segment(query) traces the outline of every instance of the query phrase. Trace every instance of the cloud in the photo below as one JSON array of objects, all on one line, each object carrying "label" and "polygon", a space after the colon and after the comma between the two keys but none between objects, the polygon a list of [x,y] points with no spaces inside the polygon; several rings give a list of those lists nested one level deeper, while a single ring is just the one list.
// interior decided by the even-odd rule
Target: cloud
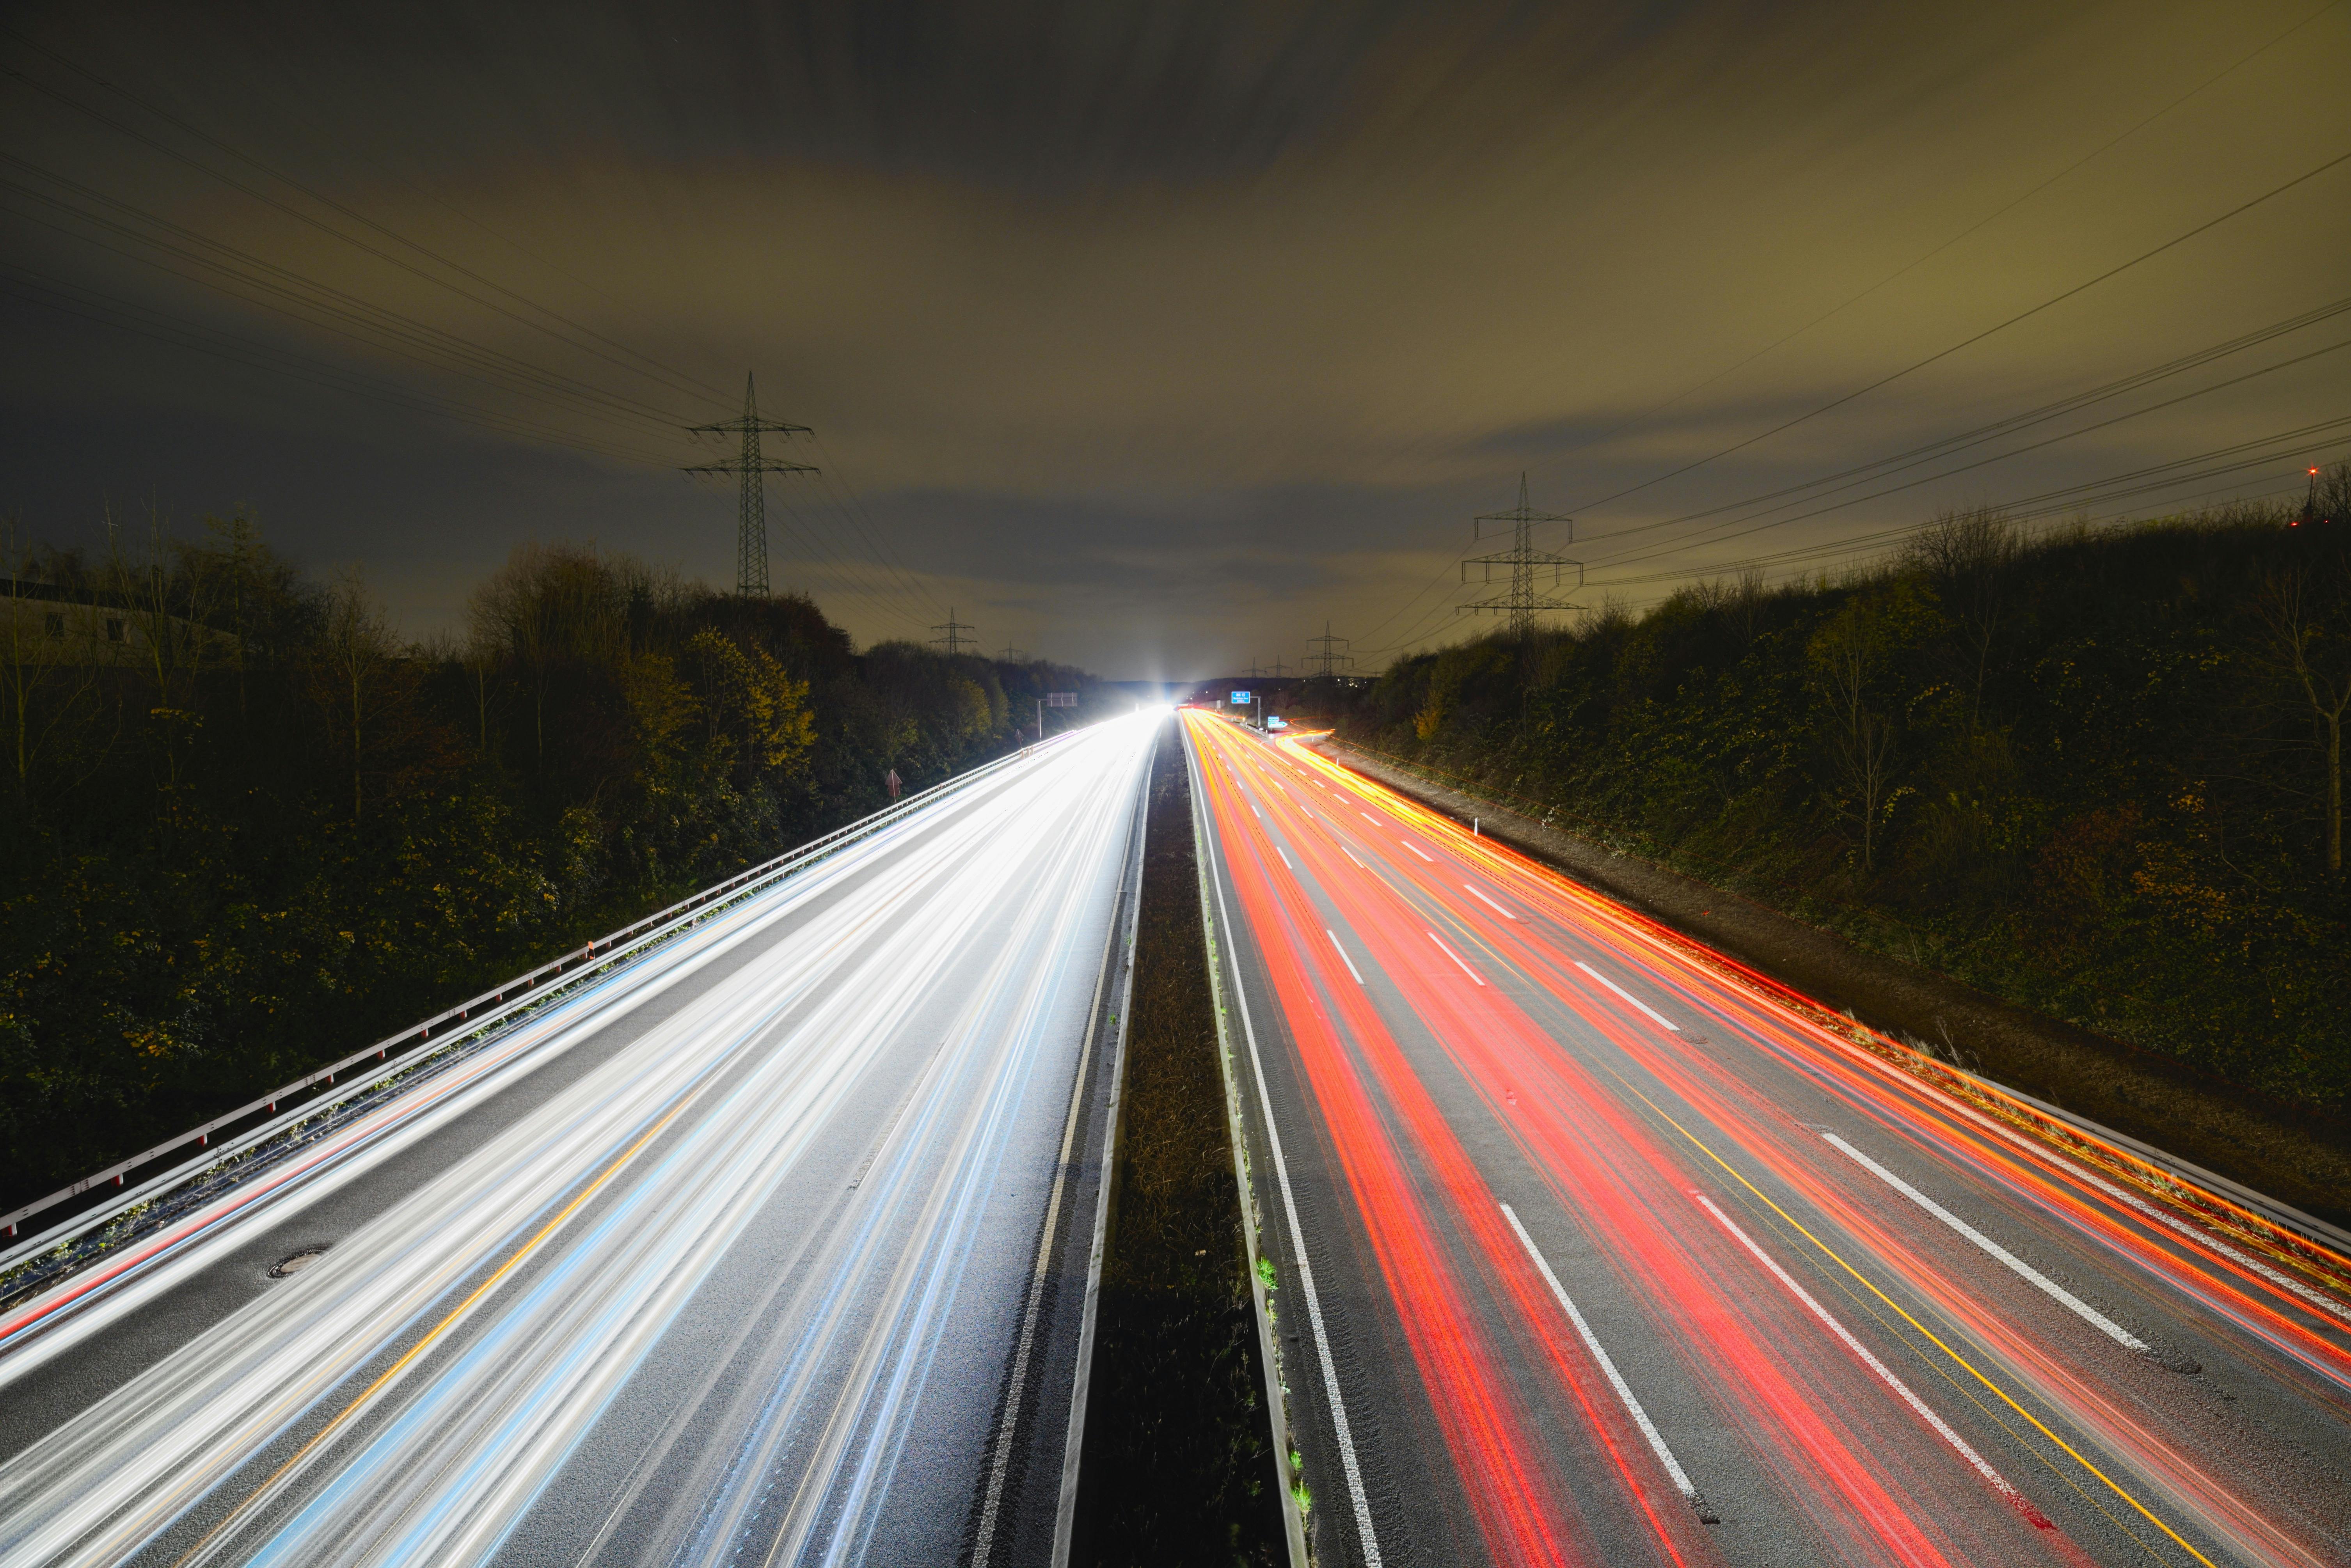
[{"label": "cloud", "polygon": [[[406,614],[429,627],[515,535],[583,535],[723,574],[726,506],[667,472],[698,455],[675,427],[724,413],[756,367],[765,410],[819,428],[819,460],[935,595],[998,616],[1029,645],[1119,669],[1129,628],[1222,662],[1325,616],[1369,627],[1426,584],[1529,469],[1541,507],[1575,509],[1754,436],[2048,298],[2338,151],[2347,121],[2323,68],[2351,30],[2333,16],[2215,81],[2304,14],[2288,6],[2047,6],[1270,5],[862,5],[759,7],[52,9],[31,28],[66,59],[105,62],[113,94],[43,55],[0,95],[0,129],[26,162],[1,222],[24,274],[114,301],[76,316],[26,295],[6,306],[43,363],[8,389],[46,434],[8,448],[33,516],[136,473],[191,510],[265,491],[296,546],[411,562]],[[2349,213],[2340,178],[2314,185],[1851,406],[1578,517],[1587,539],[1759,495],[1966,428],[2284,316],[2332,295]],[[2346,384],[2325,364],[2038,456],[1791,528],[1806,539],[1915,519],[1946,499],[2085,478],[2287,425]],[[779,559],[869,638],[934,614],[822,486],[780,482],[818,545],[778,534]],[[132,331],[133,308],[190,326]]]}]

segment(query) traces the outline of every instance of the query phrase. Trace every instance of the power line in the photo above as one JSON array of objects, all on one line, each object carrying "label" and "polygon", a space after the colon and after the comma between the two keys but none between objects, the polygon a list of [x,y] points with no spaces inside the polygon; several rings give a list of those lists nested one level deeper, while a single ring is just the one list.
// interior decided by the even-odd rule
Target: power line
[{"label": "power line", "polygon": [[[2058,434],[1831,505],[1759,525],[1761,528],[1821,516],[1826,513],[1938,482],[2090,434],[2335,352],[2351,347],[2350,339],[2280,362]],[[1603,562],[1646,560],[1758,529],[1742,529],[1728,535],[1717,533],[1715,540],[1686,537],[1643,554],[1601,558]],[[1885,472],[1898,472],[1932,459],[1921,459]],[[1856,480],[1837,488],[1848,488],[1865,480]],[[1727,523],[1715,526],[1719,529],[1731,527]]]},{"label": "power line", "polygon": [[1801,337],[1905,277],[2064,179],[2163,117],[2199,96],[2345,2],[2331,0],[2199,84],[1925,253],[1779,339],[1638,415],[1553,455],[1557,457],[1608,440],[1648,420]]},{"label": "power line", "polygon": [[[1807,520],[1844,507],[1904,491],[1948,476],[1937,475],[1927,480],[1917,480],[1783,518],[1757,523],[1707,542],[1717,543],[1728,538],[1740,538],[1792,522]],[[2325,422],[2214,450],[2200,456],[2132,471],[2129,476],[2158,472],[2184,464],[2289,439],[2320,434],[2340,422]],[[1674,553],[1688,546],[1678,544],[1644,554],[1626,557],[1615,564],[1630,565]],[[2069,494],[2077,489],[2096,488],[2106,481],[2095,481],[2085,486],[2072,486],[2048,493],[2053,496]]]},{"label": "power line", "polygon": [[0,179],[0,188],[234,283],[285,301],[277,304],[210,278],[20,211],[18,218],[55,229],[94,247],[157,268],[362,345],[520,395],[538,397],[598,417],[621,417],[657,427],[674,428],[659,411],[410,318],[103,195],[2,152],[0,162],[24,168],[188,242],[179,246],[17,182]]},{"label": "power line", "polygon": [[[2146,387],[2351,312],[2350,296],[2052,402],[1883,457],[1753,497],[1613,530],[1601,538],[1609,542],[1803,494],[1849,479],[1896,471],[1980,444]],[[2269,366],[2256,375],[2299,362],[2304,356]],[[2235,384],[2233,380],[2203,391]]]},{"label": "power line", "polygon": [[698,396],[720,396],[716,390],[669,367],[405,236],[228,143],[7,27],[1,30],[66,68],[363,227],[587,339],[640,361],[634,366],[545,325],[520,316],[340,230],[16,69],[3,68],[9,76],[134,141],[190,167],[310,227],[423,280],[633,374],[648,374],[645,365],[653,367],[653,379]]},{"label": "power line", "polygon": [[[2289,453],[2310,449],[2313,444],[2337,444],[2351,438],[2339,433],[2351,429],[2351,414],[2262,435],[2161,464],[2151,465],[2001,503],[1997,510],[2042,516],[2029,509],[2061,510],[2071,506],[2164,490],[2273,462]],[[1709,568],[1717,572],[1834,555],[1911,535],[1934,525],[1932,519],[1803,546]],[[1611,588],[1682,580],[1694,574],[1686,570],[1611,580]]]},{"label": "power line", "polygon": [[2161,255],[2351,160],[2351,152],[2346,152],[2172,238],[2019,313],[1867,384],[1763,432],[1645,481],[1585,504],[1580,510],[1589,511],[1732,455],[1844,405],[1988,339]]}]

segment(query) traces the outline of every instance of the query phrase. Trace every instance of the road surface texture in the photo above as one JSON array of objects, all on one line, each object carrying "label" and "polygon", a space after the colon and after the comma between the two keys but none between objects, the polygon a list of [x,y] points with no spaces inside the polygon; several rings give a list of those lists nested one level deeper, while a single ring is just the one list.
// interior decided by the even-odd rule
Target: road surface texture
[{"label": "road surface texture", "polygon": [[2345,1563],[2351,1552],[2351,1268],[2339,1254],[1946,1072],[1949,1087],[1735,965],[1302,749],[1189,712],[1230,1058],[1244,1119],[1295,1443],[1303,1451],[1316,1559],[1330,1563]]},{"label": "road surface texture", "polygon": [[1145,768],[1161,721],[1140,716],[1072,735],[895,821],[474,1047],[150,1233],[0,1312],[0,1563],[803,1563],[1045,1562],[1065,1521],[1061,1504],[1115,1061]]}]

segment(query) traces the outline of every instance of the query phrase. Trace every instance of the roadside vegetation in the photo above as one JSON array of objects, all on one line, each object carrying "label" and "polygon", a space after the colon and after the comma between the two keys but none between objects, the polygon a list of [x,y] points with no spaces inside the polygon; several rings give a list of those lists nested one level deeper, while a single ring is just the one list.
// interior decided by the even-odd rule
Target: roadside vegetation
[{"label": "roadside vegetation", "polygon": [[1073,1562],[1105,1568],[1185,1564],[1268,1565],[1287,1556],[1271,1448],[1210,992],[1184,744],[1171,724],[1154,759],[1113,1228],[1104,1259]]},{"label": "roadside vegetation", "polygon": [[1554,825],[1639,853],[2038,1010],[2177,1059],[2268,1102],[2337,1123],[2351,1107],[2351,1040],[2340,1007],[2351,991],[2351,897],[2343,873],[2343,733],[2351,707],[2351,466],[2336,467],[2312,517],[2300,509],[2239,508],[2104,530],[2076,525],[2032,538],[1994,511],[1946,515],[1875,570],[1767,588],[1758,578],[1694,584],[1638,616],[1608,605],[1524,643],[1492,637],[1399,660],[1368,690],[1309,689],[1295,706],[1324,708],[1345,737],[1455,776]]},{"label": "roadside vegetation", "polygon": [[273,552],[248,519],[99,559],[5,538],[0,621],[0,1209],[179,1132],[571,945],[887,803],[886,774],[911,792],[1012,748],[1043,690],[1078,690],[1080,721],[1097,700],[1092,677],[1043,664],[1007,664],[888,642],[861,652],[805,598],[721,595],[624,556],[571,546],[524,546],[473,591],[465,632],[418,646],[398,638],[358,578],[318,582]]}]

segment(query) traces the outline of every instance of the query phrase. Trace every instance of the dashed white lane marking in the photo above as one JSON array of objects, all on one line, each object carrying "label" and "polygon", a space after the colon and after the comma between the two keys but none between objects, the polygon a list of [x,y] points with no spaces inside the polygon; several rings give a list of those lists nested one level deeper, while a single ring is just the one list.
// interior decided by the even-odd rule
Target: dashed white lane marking
[{"label": "dashed white lane marking", "polygon": [[1579,960],[1576,967],[1647,1016],[1667,1030],[1679,1032],[1678,1026],[1668,1020],[1646,1004],[1593,968]]},{"label": "dashed white lane marking", "polygon": [[1359,869],[1369,870],[1368,866],[1358,858],[1354,856],[1352,851],[1343,842],[1340,846],[1347,856]]},{"label": "dashed white lane marking", "polygon": [[1706,1196],[1696,1192],[1691,1195],[1820,1321],[2002,1496],[2030,1516],[2039,1513],[2009,1482],[1799,1283]]},{"label": "dashed white lane marking", "polygon": [[1358,812],[1368,821],[1373,822],[1375,826],[1378,825],[1378,819],[1374,817],[1369,812]]},{"label": "dashed white lane marking", "polygon": [[1700,1495],[1601,1343],[1509,1204],[1499,1205],[1530,1256],[1593,1358],[1602,1368],[1619,1398],[1682,1496],[1694,1507],[1704,1508]]},{"label": "dashed white lane marking", "polygon": [[1465,882],[1463,888],[1486,904],[1504,918],[1515,920],[1516,915],[1474,885]]},{"label": "dashed white lane marking", "polygon": [[1457,954],[1431,930],[1426,933],[1434,943],[1476,984],[1482,988],[1487,983]]},{"label": "dashed white lane marking", "polygon": [[1435,863],[1435,858],[1420,849],[1409,841],[1400,840],[1404,846],[1429,863]]},{"label": "dashed white lane marking", "polygon": [[1326,928],[1326,935],[1352,975],[1360,986],[1363,982],[1363,978],[1333,932]]},{"label": "dashed white lane marking", "polygon": [[1280,857],[1285,867],[1294,873],[1296,868],[1289,860],[1286,853],[1280,845],[1276,844],[1277,854]]},{"label": "dashed white lane marking", "polygon": [[2147,1353],[2147,1344],[1949,1211],[1835,1134],[1826,1133],[1823,1139],[1969,1241],[2124,1347],[2135,1352]]},{"label": "dashed white lane marking", "polygon": [[2074,1163],[2062,1160],[2049,1148],[1961,1103],[1952,1106],[1960,1114],[2032,1155],[2064,1169],[2067,1174],[2170,1229],[2199,1248],[2218,1252],[2276,1286],[2296,1294],[2313,1306],[2351,1322],[2351,1306],[2320,1294],[2310,1287],[2282,1273],[2210,1233],[2199,1229]]}]

